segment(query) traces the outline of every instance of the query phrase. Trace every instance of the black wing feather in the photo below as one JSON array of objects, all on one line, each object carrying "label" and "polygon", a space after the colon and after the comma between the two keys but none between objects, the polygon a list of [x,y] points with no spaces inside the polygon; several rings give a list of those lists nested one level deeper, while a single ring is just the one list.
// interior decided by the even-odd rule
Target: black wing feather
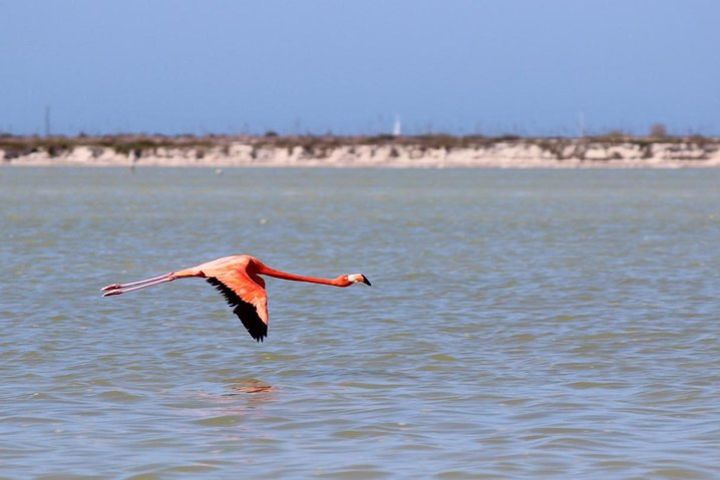
[{"label": "black wing feather", "polygon": [[214,286],[225,298],[228,304],[233,307],[233,311],[239,318],[252,337],[260,343],[267,335],[267,326],[259,317],[256,307],[252,304],[241,299],[235,292],[222,282],[214,277],[208,277],[207,282]]}]

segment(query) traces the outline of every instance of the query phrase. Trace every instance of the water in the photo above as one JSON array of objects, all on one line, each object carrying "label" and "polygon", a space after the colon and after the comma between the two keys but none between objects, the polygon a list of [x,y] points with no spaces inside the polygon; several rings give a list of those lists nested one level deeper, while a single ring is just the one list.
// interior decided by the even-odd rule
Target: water
[{"label": "water", "polygon": [[[535,171],[227,170],[221,175],[202,169],[36,169],[0,168],[1,243],[0,318],[0,478],[455,478],[719,478],[720,439],[720,171]],[[313,275],[365,272],[374,285],[341,289],[269,279],[271,327],[266,343],[255,344],[212,287],[198,280],[179,281],[119,297],[101,299],[98,289],[105,284],[148,277],[232,253],[252,253],[273,267]]]}]

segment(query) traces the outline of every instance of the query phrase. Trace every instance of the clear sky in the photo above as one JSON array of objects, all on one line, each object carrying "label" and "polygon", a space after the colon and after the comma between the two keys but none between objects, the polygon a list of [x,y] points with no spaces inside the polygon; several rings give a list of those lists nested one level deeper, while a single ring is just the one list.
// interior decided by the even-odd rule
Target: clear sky
[{"label": "clear sky", "polygon": [[672,133],[720,134],[720,0],[252,0],[46,0],[0,0],[0,130],[17,134],[44,133],[45,108],[50,107],[51,132],[62,134],[136,132],[161,133],[261,133],[271,129],[284,133],[368,134],[391,130],[396,114],[401,118],[404,133],[434,132],[545,135],[576,135],[582,127],[593,134],[615,129],[644,134],[652,123],[663,122]]}]

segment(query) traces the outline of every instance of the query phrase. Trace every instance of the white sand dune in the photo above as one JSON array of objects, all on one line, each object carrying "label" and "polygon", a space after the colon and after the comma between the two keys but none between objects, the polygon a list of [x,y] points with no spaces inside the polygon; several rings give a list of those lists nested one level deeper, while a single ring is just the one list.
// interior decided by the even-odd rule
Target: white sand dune
[{"label": "white sand dune", "polygon": [[31,153],[11,155],[0,149],[0,164],[20,166],[156,166],[218,167],[375,167],[402,168],[653,168],[720,167],[720,141],[694,142],[613,142],[570,140],[552,143],[520,139],[467,147],[432,147],[408,144],[320,144],[318,148],[310,149],[300,146],[257,145],[251,142],[234,142],[203,148],[190,146],[149,148],[128,153],[119,153],[111,147],[75,146],[52,155],[41,148]]}]

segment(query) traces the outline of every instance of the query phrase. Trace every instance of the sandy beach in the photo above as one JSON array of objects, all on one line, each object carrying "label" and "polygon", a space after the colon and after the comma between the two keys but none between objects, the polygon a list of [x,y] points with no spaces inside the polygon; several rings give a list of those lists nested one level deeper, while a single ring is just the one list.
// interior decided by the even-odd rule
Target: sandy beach
[{"label": "sandy beach", "polygon": [[229,137],[225,136],[196,137],[192,136],[169,137],[159,136],[124,135],[95,137],[4,137],[0,143],[0,164],[7,166],[91,166],[98,167],[139,166],[194,167],[349,167],[424,168],[720,168],[720,139],[700,137],[654,139],[643,137],[537,138],[505,137],[456,137],[444,135],[429,135],[413,137],[378,136],[374,137],[256,136]]}]

